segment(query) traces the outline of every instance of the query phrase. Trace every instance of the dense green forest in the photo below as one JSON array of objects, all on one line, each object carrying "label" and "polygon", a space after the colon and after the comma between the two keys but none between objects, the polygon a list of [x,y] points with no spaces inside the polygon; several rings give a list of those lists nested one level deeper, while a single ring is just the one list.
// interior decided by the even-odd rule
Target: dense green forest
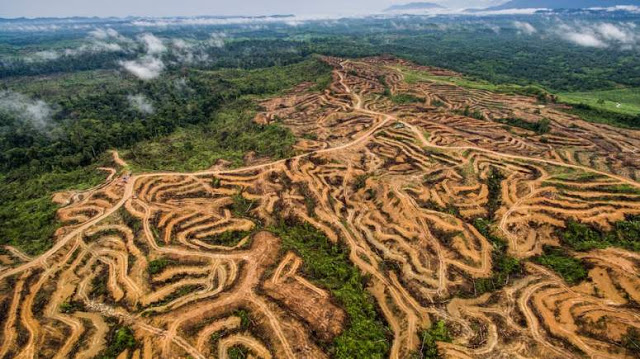
[{"label": "dense green forest", "polygon": [[[559,26],[573,21],[556,14],[554,19],[544,15],[535,16],[453,17],[426,18],[417,16],[390,18],[361,18],[326,21],[310,21],[289,25],[285,22],[252,27],[243,25],[179,26],[154,27],[142,30],[167,39],[178,39],[202,45],[210,42],[212,33],[223,35],[224,46],[199,46],[198,52],[207,56],[207,61],[188,64],[203,69],[236,68],[248,69],[290,64],[301,61],[313,53],[350,57],[391,54],[412,60],[421,64],[445,67],[498,84],[540,85],[552,91],[572,92],[593,90],[612,89],[618,86],[637,87],[640,82],[640,58],[635,50],[623,50],[612,47],[583,47],[555,38]],[[57,51],[69,47],[77,49],[87,42],[87,31],[59,31],[57,37],[50,33],[42,33],[29,37],[23,33],[13,32],[3,34],[4,43],[0,43],[0,78],[30,75],[40,75],[83,70],[120,68],[120,61],[134,58],[145,51],[144,45],[130,41],[140,34],[141,29],[125,22],[120,24],[108,23],[120,32],[123,39],[111,41],[120,45],[118,49],[98,52],[88,51],[60,52],[61,56],[44,61],[32,61],[18,55],[47,51]],[[638,24],[638,18],[632,14],[618,15],[606,13],[600,16],[580,18],[579,25],[615,21]],[[173,48],[162,56],[169,68],[182,68],[181,49]],[[524,34],[512,25],[518,21],[525,21],[540,29],[541,36],[531,36]],[[548,33],[541,33],[545,28],[554,29]]]}]

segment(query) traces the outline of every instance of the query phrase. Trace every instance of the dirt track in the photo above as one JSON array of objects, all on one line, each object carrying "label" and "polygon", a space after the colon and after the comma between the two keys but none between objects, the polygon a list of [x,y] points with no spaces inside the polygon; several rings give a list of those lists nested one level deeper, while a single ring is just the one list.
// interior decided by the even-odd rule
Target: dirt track
[{"label": "dirt track", "polygon": [[[442,318],[455,332],[454,342],[440,344],[442,352],[451,357],[566,358],[570,357],[619,358],[631,357],[619,346],[627,329],[640,327],[640,291],[638,255],[620,249],[598,250],[577,255],[592,265],[589,281],[572,288],[546,269],[528,262],[525,275],[497,292],[469,299],[456,298],[456,293],[473,293],[476,279],[491,277],[493,244],[472,226],[473,219],[486,216],[491,195],[500,199],[491,228],[508,241],[510,254],[524,261],[541,252],[543,244],[558,245],[554,232],[572,218],[605,228],[629,215],[640,214],[640,163],[632,158],[640,146],[640,133],[586,123],[557,111],[552,104],[542,108],[534,99],[467,89],[436,81],[407,84],[398,68],[405,67],[456,76],[442,69],[417,67],[401,60],[378,58],[355,61],[325,58],[335,68],[333,85],[323,93],[296,92],[262,102],[265,111],[255,119],[263,124],[277,119],[299,136],[312,133],[314,140],[301,140],[295,147],[303,153],[292,158],[230,170],[219,169],[190,173],[147,173],[117,178],[113,168],[104,184],[86,192],[56,196],[64,226],[59,230],[53,248],[33,259],[10,247],[0,278],[6,291],[1,299],[8,303],[0,354],[30,357],[35,353],[89,358],[104,349],[112,319],[132,327],[143,357],[226,357],[229,348],[242,345],[256,358],[326,357],[316,340],[331,341],[349,320],[328,293],[299,272],[304,261],[292,252],[281,254],[279,239],[264,231],[238,240],[233,246],[218,242],[220,233],[253,231],[258,222],[272,224],[276,216],[297,218],[312,224],[334,241],[343,241],[350,249],[350,260],[371,279],[369,288],[393,334],[390,358],[403,358],[420,347],[417,332]],[[551,118],[551,133],[544,137],[490,120],[515,116],[530,121]],[[230,208],[236,194],[254,202],[247,217],[235,217]],[[422,103],[395,104],[384,94],[386,85],[392,94],[407,93],[425,99]],[[490,193],[487,178],[491,169],[503,174],[500,193]],[[237,310],[248,311],[252,329],[242,327]],[[461,115],[466,107],[484,116],[484,120]],[[114,150],[113,163],[125,170],[128,166]],[[74,303],[79,308],[63,313],[63,303]],[[42,295],[49,304],[33,311]],[[151,274],[150,262],[166,264]],[[18,344],[15,339],[19,332],[29,337]]]}]

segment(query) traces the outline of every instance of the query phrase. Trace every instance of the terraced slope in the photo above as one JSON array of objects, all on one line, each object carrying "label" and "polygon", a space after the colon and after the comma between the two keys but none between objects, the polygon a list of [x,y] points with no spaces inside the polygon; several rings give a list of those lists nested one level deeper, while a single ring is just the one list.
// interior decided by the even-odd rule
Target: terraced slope
[{"label": "terraced slope", "polygon": [[[464,88],[441,81],[405,82],[400,67],[444,77],[460,76],[442,69],[419,67],[396,59],[378,58],[356,60],[325,58],[335,68],[332,86],[323,93],[308,93],[303,84],[284,97],[264,100],[256,123],[281,122],[298,136],[297,157],[230,170],[222,168],[193,173],[145,173],[116,177],[126,163],[114,155],[115,166],[104,185],[86,192],[58,194],[60,220],[64,222],[53,249],[33,259],[10,247],[2,256],[0,303],[4,311],[0,357],[90,357],[110,351],[114,328],[129,327],[138,345],[126,347],[124,358],[186,357],[321,358],[336,355],[326,348],[348,325],[350,317],[327,289],[313,283],[299,253],[282,249],[282,240],[267,230],[288,219],[311,224],[333,242],[348,246],[350,260],[368,279],[368,289],[390,330],[390,351],[378,355],[393,358],[422,357],[422,331],[443,320],[453,341],[437,343],[441,355],[454,358],[631,358],[638,354],[633,341],[640,328],[640,253],[606,246],[584,251],[571,250],[560,238],[570,223],[581,223],[606,232],[627,218],[640,214],[640,132],[584,122],[536,99]],[[584,266],[587,279],[570,284],[539,259],[552,248],[563,246],[566,258]]]}]

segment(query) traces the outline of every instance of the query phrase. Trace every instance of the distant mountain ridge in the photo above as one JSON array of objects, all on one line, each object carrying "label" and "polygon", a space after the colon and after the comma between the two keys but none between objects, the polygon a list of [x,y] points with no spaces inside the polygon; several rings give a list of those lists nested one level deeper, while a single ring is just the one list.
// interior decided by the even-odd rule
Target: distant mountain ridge
[{"label": "distant mountain ridge", "polygon": [[411,3],[394,5],[384,10],[388,12],[393,11],[418,10],[433,9],[442,9],[446,8],[436,3],[424,2],[413,2]]},{"label": "distant mountain ridge", "polygon": [[640,0],[513,0],[504,4],[488,8],[487,10],[502,10],[513,9],[536,8],[561,9],[576,9],[602,7],[609,7],[625,5],[631,5],[640,6]]}]

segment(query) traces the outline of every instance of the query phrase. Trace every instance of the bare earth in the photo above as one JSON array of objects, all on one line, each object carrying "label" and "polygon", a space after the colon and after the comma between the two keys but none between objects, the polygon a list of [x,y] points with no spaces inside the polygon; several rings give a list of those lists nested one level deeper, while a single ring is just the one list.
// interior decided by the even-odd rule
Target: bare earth
[{"label": "bare earth", "polygon": [[[473,280],[491,276],[492,244],[470,224],[474,218],[487,217],[487,177],[493,168],[503,173],[501,204],[493,219],[496,234],[508,241],[510,255],[525,260],[542,252],[543,245],[559,245],[555,232],[571,219],[605,228],[629,215],[640,215],[640,132],[584,122],[559,111],[554,105],[541,106],[535,99],[466,89],[442,82],[405,83],[400,66],[447,76],[458,76],[443,69],[419,67],[397,59],[373,58],[356,61],[328,57],[324,60],[334,67],[333,84],[323,93],[308,92],[303,85],[284,97],[264,100],[257,123],[279,121],[299,136],[296,158],[255,164],[235,170],[216,169],[195,173],[138,173],[125,180],[115,174],[128,166],[114,151],[114,165],[105,184],[84,193],[61,193],[53,199],[62,206],[58,217],[63,223],[52,249],[34,259],[10,247],[0,259],[0,304],[6,311],[0,330],[0,358],[91,358],[106,347],[110,325],[117,322],[130,326],[142,348],[129,354],[135,358],[226,358],[231,347],[246,346],[252,358],[324,358],[323,346],[341,333],[349,319],[328,292],[301,274],[302,259],[294,253],[281,251],[281,240],[269,232],[259,231],[232,248],[216,242],[216,236],[227,231],[252,231],[259,221],[268,226],[278,217],[294,217],[312,224],[333,240],[347,244],[353,264],[372,278],[369,289],[394,336],[389,357],[403,359],[420,347],[418,332],[443,319],[454,334],[453,343],[439,343],[442,354],[452,358],[632,358],[620,345],[623,335],[632,327],[640,329],[640,255],[616,248],[573,254],[590,264],[589,280],[572,288],[550,270],[526,261],[526,275],[501,290],[476,297],[457,294],[473,292]],[[511,129],[491,120],[510,117],[533,121],[551,119],[551,133],[541,136],[525,130]],[[256,203],[249,218],[236,218],[230,208],[237,193]],[[407,93],[425,100],[421,103],[395,105],[384,93],[383,77],[392,94]],[[246,310],[253,322],[251,330],[243,329],[238,310]],[[162,258],[169,265],[150,275],[149,263]],[[486,119],[467,118],[460,113],[468,106]],[[62,304],[73,304],[77,310],[64,311]],[[316,204],[311,214],[306,205],[309,200]]]}]

